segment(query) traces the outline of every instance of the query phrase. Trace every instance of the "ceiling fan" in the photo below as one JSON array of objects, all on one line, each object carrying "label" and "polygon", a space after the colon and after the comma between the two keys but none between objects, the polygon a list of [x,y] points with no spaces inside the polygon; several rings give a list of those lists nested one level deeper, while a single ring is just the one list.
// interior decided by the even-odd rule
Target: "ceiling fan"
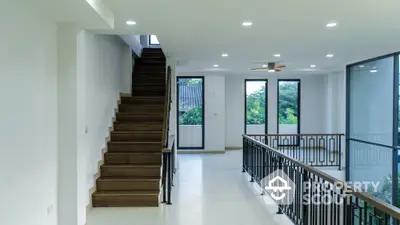
[{"label": "ceiling fan", "polygon": [[264,67],[258,68],[252,68],[249,70],[254,71],[261,71],[276,72],[280,72],[282,67],[283,68],[286,67],[286,66],[282,64],[280,65],[275,65],[275,62],[269,62],[268,64],[263,66]]}]

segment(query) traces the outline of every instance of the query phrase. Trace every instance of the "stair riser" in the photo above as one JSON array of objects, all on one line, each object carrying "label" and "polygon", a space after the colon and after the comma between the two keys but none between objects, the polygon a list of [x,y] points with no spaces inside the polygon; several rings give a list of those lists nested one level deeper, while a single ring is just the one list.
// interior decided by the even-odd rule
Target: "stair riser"
[{"label": "stair riser", "polygon": [[143,113],[163,113],[164,111],[164,105],[156,106],[149,106],[141,105],[143,106],[131,105],[120,105],[119,108],[119,112],[138,113],[142,114]]},{"label": "stair riser", "polygon": [[150,196],[126,196],[123,195],[119,196],[100,196],[102,197],[93,196],[93,207],[158,207],[159,203],[159,199],[158,196],[148,195]]},{"label": "stair riser", "polygon": [[162,123],[163,121],[163,115],[151,115],[153,114],[145,115],[123,115],[117,114],[117,121],[121,121],[121,122],[125,121],[138,122],[158,122]]},{"label": "stair riser", "polygon": [[160,182],[158,181],[107,181],[97,180],[97,190],[100,191],[133,191],[154,190],[159,190],[160,188]]},{"label": "stair riser", "polygon": [[165,101],[163,97],[155,99],[123,99],[121,101],[122,104],[162,104],[164,107],[164,101]]},{"label": "stair riser", "polygon": [[155,141],[161,141],[162,137],[162,135],[160,134],[143,134],[137,133],[135,134],[111,134],[111,141],[150,141],[148,142]]},{"label": "stair riser", "polygon": [[163,71],[165,74],[166,70],[166,66],[162,64],[157,64],[155,65],[146,65],[136,66],[134,69],[135,72],[142,72],[146,71],[153,72],[158,72],[162,73]]},{"label": "stair riser", "polygon": [[144,124],[125,124],[115,123],[114,126],[114,130],[117,131],[160,131],[161,133],[162,129],[162,124],[148,124],[150,125]]},{"label": "stair riser", "polygon": [[161,152],[162,148],[162,145],[160,144],[155,144],[153,145],[147,144],[139,145],[141,144],[134,145],[136,144],[118,144],[108,143],[108,147],[107,148],[108,152]]},{"label": "stair riser", "polygon": [[109,154],[105,154],[105,163],[108,164],[161,164],[161,154],[151,154],[147,153],[141,154],[124,154],[113,153]]},{"label": "stair riser", "polygon": [[146,85],[154,85],[158,86],[159,85],[163,85],[165,84],[165,80],[162,78],[147,78],[142,76],[142,77],[133,78],[133,84]]},{"label": "stair riser", "polygon": [[156,59],[149,58],[145,58],[147,59],[142,59],[140,63],[142,64],[140,65],[147,66],[162,66],[166,67],[166,60],[161,58],[160,59],[154,58]]},{"label": "stair riser", "polygon": [[165,87],[163,86],[147,85],[143,85],[145,86],[133,86],[132,89],[134,92],[149,91],[153,91],[158,92],[165,93]]},{"label": "stair riser", "polygon": [[160,176],[160,168],[156,167],[147,168],[145,167],[125,168],[111,167],[106,167],[108,168],[101,167],[101,176],[106,177],[156,177]]},{"label": "stair riser", "polygon": [[136,96],[163,96],[165,95],[165,91],[137,91],[133,90],[133,94]]}]

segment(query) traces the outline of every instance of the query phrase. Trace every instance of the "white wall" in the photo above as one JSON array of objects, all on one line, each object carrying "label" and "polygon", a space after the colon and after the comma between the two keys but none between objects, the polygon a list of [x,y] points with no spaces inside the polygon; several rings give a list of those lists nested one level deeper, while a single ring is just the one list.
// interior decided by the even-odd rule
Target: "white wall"
[{"label": "white wall", "polygon": [[242,145],[242,140],[241,136],[244,132],[244,85],[245,79],[268,79],[268,133],[277,133],[277,79],[301,79],[301,114],[300,112],[301,133],[324,133],[326,130],[326,126],[325,95],[326,95],[325,91],[326,87],[325,83],[324,76],[312,75],[297,77],[279,77],[275,75],[261,76],[232,76],[226,75],[226,126],[225,130],[226,146],[231,147],[238,147]]},{"label": "white wall", "polygon": [[345,133],[345,115],[346,111],[345,108],[346,104],[345,100],[346,96],[345,92],[346,90],[345,85],[345,74],[343,70],[342,72],[338,72],[332,73],[326,76],[325,75],[326,92],[326,96],[325,94],[326,99],[325,103],[327,124],[326,125],[326,132],[331,133]]},{"label": "white wall", "polygon": [[0,166],[0,224],[9,225],[53,225],[57,224],[57,61],[56,38],[56,24],[46,19],[39,13],[19,1],[11,0],[2,0],[0,10],[0,25],[2,32],[0,36],[0,100],[1,104],[0,117],[0,151],[1,155]]}]

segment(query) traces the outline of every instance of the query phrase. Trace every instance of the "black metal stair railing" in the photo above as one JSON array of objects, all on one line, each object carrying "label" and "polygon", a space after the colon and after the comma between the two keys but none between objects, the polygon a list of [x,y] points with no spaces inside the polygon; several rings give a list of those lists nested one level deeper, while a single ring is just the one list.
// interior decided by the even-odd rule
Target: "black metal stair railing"
[{"label": "black metal stair railing", "polygon": [[[280,150],[274,148],[266,144],[264,140],[260,140],[250,136],[243,135],[243,172],[247,172],[251,178],[251,182],[257,182],[261,187],[265,185],[264,178],[275,171],[282,170],[295,185],[295,191],[293,195],[293,201],[289,204],[278,204],[278,213],[282,213],[288,216],[294,224],[303,225],[398,225],[400,221],[400,209],[390,204],[374,198],[370,195],[359,191],[351,186],[331,176],[308,164],[302,162],[293,157],[289,156]],[[320,187],[332,187],[324,190],[322,196]],[[330,198],[330,202],[325,200]]]},{"label": "black metal stair railing", "polygon": [[336,167],[340,170],[342,166],[342,156],[344,155],[342,151],[342,146],[344,134],[248,134],[247,136],[251,137],[281,152],[302,162],[313,166],[324,167]]},{"label": "black metal stair railing", "polygon": [[162,137],[162,174],[161,172],[162,177],[161,181],[162,189],[162,203],[172,204],[171,199],[172,191],[175,169],[175,144],[174,139],[175,141],[174,135],[170,135],[169,130],[170,121],[170,117],[172,98],[172,87],[171,83],[172,71],[169,65],[167,69],[166,84],[166,88],[164,105],[164,117]]}]

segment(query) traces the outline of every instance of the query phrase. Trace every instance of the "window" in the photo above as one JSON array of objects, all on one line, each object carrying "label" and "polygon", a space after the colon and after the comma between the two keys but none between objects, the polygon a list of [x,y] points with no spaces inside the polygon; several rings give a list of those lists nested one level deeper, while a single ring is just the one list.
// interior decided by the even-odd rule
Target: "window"
[{"label": "window", "polygon": [[278,80],[278,127],[277,129],[279,134],[296,134],[300,133],[300,80]]},{"label": "window", "polygon": [[150,45],[159,45],[160,44],[158,39],[156,35],[149,35],[149,41]]},{"label": "window", "polygon": [[267,80],[245,80],[245,134],[266,134],[267,132],[267,88]]}]

